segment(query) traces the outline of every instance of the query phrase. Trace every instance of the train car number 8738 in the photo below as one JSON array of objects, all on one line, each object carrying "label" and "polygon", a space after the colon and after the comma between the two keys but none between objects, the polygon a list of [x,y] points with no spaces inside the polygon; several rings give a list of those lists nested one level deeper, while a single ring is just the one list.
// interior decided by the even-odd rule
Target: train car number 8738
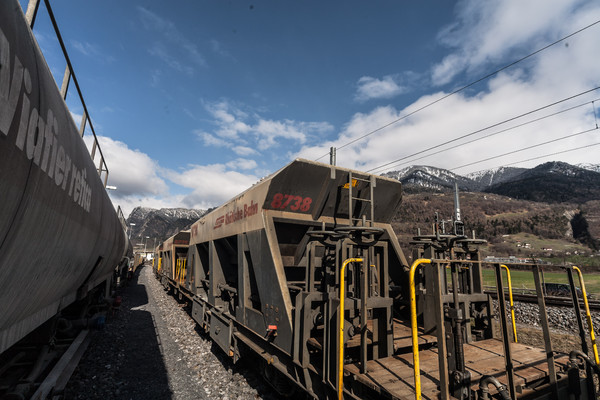
[{"label": "train car number 8738", "polygon": [[309,211],[312,203],[312,198],[308,197],[304,197],[293,195],[288,194],[276,193],[273,198],[271,205],[271,209],[276,209],[283,210],[288,209],[292,211],[300,211],[305,212]]}]

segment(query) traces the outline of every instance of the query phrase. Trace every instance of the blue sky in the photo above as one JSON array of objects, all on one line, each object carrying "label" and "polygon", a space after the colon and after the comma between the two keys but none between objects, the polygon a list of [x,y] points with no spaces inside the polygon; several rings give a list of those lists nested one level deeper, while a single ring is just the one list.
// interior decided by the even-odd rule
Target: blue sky
[{"label": "blue sky", "polygon": [[[299,156],[328,163],[329,146],[341,147],[337,155],[338,165],[367,171],[396,160],[401,161],[373,171],[397,170],[413,164],[438,166],[462,174],[505,165],[531,167],[551,159],[573,163],[599,163],[600,131],[594,129],[599,117],[600,89],[490,129],[485,128],[599,86],[600,23],[434,105],[429,104],[474,81],[600,19],[600,2],[590,0],[424,1],[180,1],[174,2],[137,0],[89,2],[59,0],[51,2],[110,170],[111,198],[128,213],[134,206],[203,208],[218,205]],[[57,81],[62,81],[64,65],[42,4],[34,31]],[[84,111],[71,90],[67,102],[76,120]],[[467,137],[416,156],[411,155],[463,136]],[[571,108],[576,108],[515,128],[520,124]],[[541,157],[587,145],[584,149]],[[343,146],[376,130],[378,131],[348,146]]]}]

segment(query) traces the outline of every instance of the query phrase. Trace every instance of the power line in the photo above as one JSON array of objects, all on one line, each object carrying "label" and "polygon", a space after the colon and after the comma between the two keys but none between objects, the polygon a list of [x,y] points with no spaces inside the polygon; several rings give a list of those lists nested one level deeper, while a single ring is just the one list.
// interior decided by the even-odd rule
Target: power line
[{"label": "power line", "polygon": [[555,139],[530,146],[495,156],[487,158],[477,161],[466,164],[450,169],[451,171],[469,166],[498,158],[528,150],[548,144],[556,142],[587,133],[591,132],[598,129],[597,127],[565,136]]},{"label": "power line", "polygon": [[[392,167],[398,167],[419,160],[429,157],[473,143],[505,132],[510,131],[551,117],[585,106],[591,102],[586,102],[575,106],[559,111],[550,114],[504,129],[486,135],[475,139],[446,148],[437,151],[420,157],[390,166],[386,169],[390,169]],[[379,169],[382,167],[378,167],[374,169]],[[370,173],[373,169],[369,171]]]},{"label": "power line", "polygon": [[[494,168],[499,168],[513,165],[544,158],[557,155],[566,153],[596,146],[600,145],[600,141],[599,143],[589,144],[591,145],[586,145],[557,152],[547,154],[531,158],[513,162],[501,165]],[[476,171],[478,172],[482,172],[487,170],[479,170],[481,171]]]},{"label": "power line", "polygon": [[[337,150],[342,149],[388,127],[409,117],[447,98],[463,91],[468,88],[497,74],[555,45],[595,25],[600,23],[600,19],[574,32],[527,55],[502,67],[501,68],[478,79],[462,87],[427,104],[411,112],[388,123],[378,128],[348,142],[341,146],[337,147]],[[315,160],[317,161],[330,154],[326,153]]]},{"label": "power line", "polygon": [[401,161],[417,156],[421,154],[438,148],[484,131],[523,117],[559,104],[594,91],[600,89],[600,86],[594,88],[546,105],[499,122],[458,137],[411,154],[373,168],[365,172],[370,172],[382,169],[392,164],[395,164]]}]

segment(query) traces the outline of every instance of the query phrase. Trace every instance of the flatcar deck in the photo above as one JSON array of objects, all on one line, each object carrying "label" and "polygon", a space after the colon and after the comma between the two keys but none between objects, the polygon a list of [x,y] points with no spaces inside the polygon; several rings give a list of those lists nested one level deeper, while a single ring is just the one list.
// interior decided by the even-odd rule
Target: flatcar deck
[{"label": "flatcar deck", "polygon": [[[401,352],[412,351],[412,344],[411,327],[405,322],[394,318],[393,330],[394,334],[393,336],[394,340],[394,349],[396,353]],[[423,334],[421,326],[419,330],[418,342],[420,347],[424,345],[437,343],[437,337],[432,335]]]},{"label": "flatcar deck", "polygon": [[[388,398],[395,399],[414,399],[414,391],[413,360],[412,351],[383,359],[367,361],[367,374],[361,374],[359,364],[349,364],[344,367],[345,372],[354,375],[355,379],[370,388]],[[507,382],[502,341],[495,339],[488,339],[464,345],[465,359],[469,361],[465,364],[472,376],[473,390],[478,390],[478,382],[483,375],[492,375],[505,385]],[[548,376],[548,367],[544,350],[516,343],[511,343],[511,349],[515,371],[515,383],[517,390],[526,384]],[[439,389],[438,356],[436,347],[420,351],[422,395],[424,399],[438,399]],[[568,360],[568,355],[554,359],[558,370],[565,366]]]}]

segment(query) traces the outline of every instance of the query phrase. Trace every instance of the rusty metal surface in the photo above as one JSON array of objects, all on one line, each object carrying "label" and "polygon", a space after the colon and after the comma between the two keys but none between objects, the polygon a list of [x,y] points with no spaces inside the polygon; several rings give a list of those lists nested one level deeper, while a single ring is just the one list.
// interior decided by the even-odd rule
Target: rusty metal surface
[{"label": "rusty metal surface", "polygon": [[127,249],[127,239],[84,143],[59,92],[42,54],[26,23],[19,2],[12,0],[0,2],[0,133],[0,275],[0,352],[22,337],[76,298],[78,290],[83,291],[109,277]]}]

